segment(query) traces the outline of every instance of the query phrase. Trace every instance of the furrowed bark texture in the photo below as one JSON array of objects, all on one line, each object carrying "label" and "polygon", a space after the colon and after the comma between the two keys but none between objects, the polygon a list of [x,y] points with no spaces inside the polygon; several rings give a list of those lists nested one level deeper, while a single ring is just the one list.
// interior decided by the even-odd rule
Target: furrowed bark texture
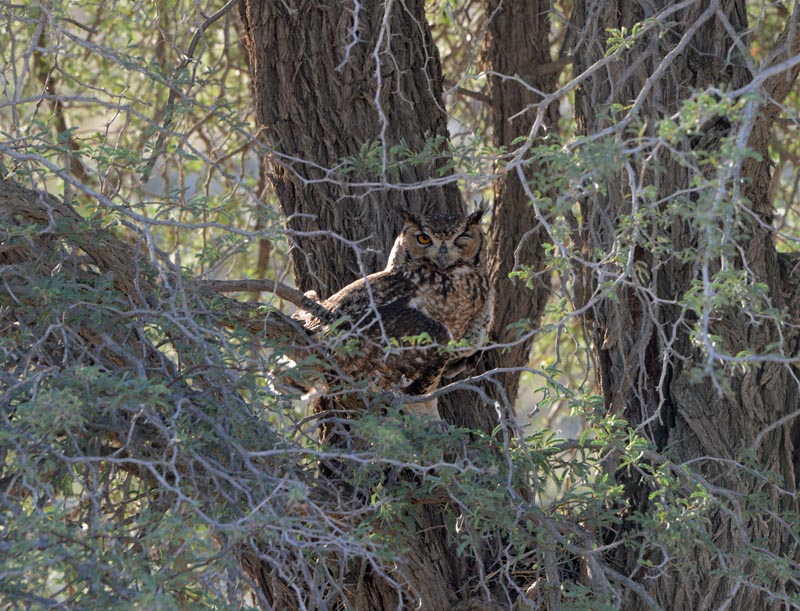
[{"label": "furrowed bark texture", "polygon": [[[543,243],[545,232],[537,219],[535,210],[518,172],[522,172],[527,181],[540,168],[534,163],[526,163],[496,181],[489,237],[490,273],[496,296],[495,318],[491,339],[492,343],[508,344],[509,349],[486,351],[467,377],[499,369],[483,387],[489,397],[501,406],[506,416],[512,416],[519,388],[520,368],[526,368],[533,340],[533,335],[518,341],[515,332],[508,329],[509,324],[528,319],[534,329],[540,320],[549,295],[550,277],[544,270],[546,264]],[[549,2],[542,0],[534,2],[489,0],[484,7],[488,22],[484,65],[489,72],[489,103],[494,145],[512,150],[519,145],[517,139],[529,136],[536,117],[535,105],[542,100],[538,92],[552,92],[559,74],[551,68]],[[464,406],[482,400],[469,391],[454,391],[453,400],[445,402],[439,410],[447,421],[462,421],[467,428],[490,430],[497,424],[497,414],[485,409],[464,410]],[[508,278],[516,266],[526,266],[536,277],[533,291],[523,282]],[[545,109],[546,116],[536,137],[540,137],[558,118],[557,107]]]},{"label": "furrowed bark texture", "polygon": [[[610,297],[596,299],[590,313],[598,377],[607,410],[620,414],[650,438],[678,464],[692,459],[694,468],[716,491],[731,490],[720,504],[733,510],[712,511],[711,537],[728,560],[724,568],[708,546],[696,546],[696,570],[658,573],[637,567],[636,551],[621,546],[612,559],[621,571],[640,581],[664,609],[783,609],[783,603],[768,591],[797,596],[794,584],[775,576],[758,587],[757,562],[735,551],[747,541],[760,540],[774,556],[797,560],[789,528],[763,514],[748,519],[739,514],[747,504],[739,495],[763,492],[780,511],[797,510],[798,420],[792,416],[798,408],[798,384],[794,367],[776,362],[757,363],[744,369],[725,368],[723,385],[715,387],[709,376],[698,382],[692,372],[706,357],[692,345],[689,334],[699,315],[676,304],[705,273],[717,273],[724,261],[719,252],[701,256],[709,246],[702,231],[669,212],[663,203],[652,233],[668,236],[673,252],[664,254],[634,246],[632,256],[636,281],[615,287]],[[744,0],[723,0],[719,3],[695,2],[661,20],[665,25],[644,35],[631,49],[593,73],[576,92],[576,116],[582,133],[592,137],[612,126],[613,103],[627,109],[636,104],[637,126],[643,138],[653,134],[659,120],[673,115],[694,93],[711,87],[736,90],[753,79],[743,57],[747,52],[747,22]],[[683,153],[719,148],[723,136],[735,133],[762,157],[743,162],[740,174],[723,183],[734,193],[739,184],[753,214],[738,216],[736,247],[725,253],[725,265],[748,269],[754,280],[769,286],[768,303],[797,319],[797,271],[774,250],[771,227],[772,211],[769,196],[769,130],[778,106],[762,103],[738,125],[712,119],[684,143]],[[659,151],[660,172],[645,168],[645,160],[636,160],[630,174],[620,174],[608,181],[606,193],[582,202],[584,253],[610,253],[616,246],[620,219],[632,213],[631,174],[657,189],[656,201],[673,202],[691,186],[691,172],[675,152]],[[576,3],[574,18],[576,75],[604,59],[609,28],[621,29],[675,7],[677,3],[618,0]],[[725,353],[763,353],[778,344],[786,355],[797,354],[797,334],[781,335],[773,322],[750,320],[733,306],[711,319],[705,333],[721,337]],[[751,448],[760,468],[779,474],[785,494],[730,465]],[[635,476],[619,473],[633,507],[647,512],[648,492]],[[781,100],[797,75],[793,70],[764,85],[765,99]],[[594,286],[619,276],[621,268],[597,257]],[[790,25],[777,44],[787,45],[784,60],[796,47],[796,25]],[[681,206],[709,206],[699,193],[689,191]],[[642,609],[642,598],[629,594],[622,609]],[[698,254],[698,260],[688,262],[675,254],[688,249]],[[694,169],[695,175],[713,176],[724,169]],[[722,215],[711,222],[726,223]],[[655,565],[668,558],[652,558]]]},{"label": "furrowed bark texture", "polygon": [[[250,56],[257,119],[270,153],[270,178],[289,222],[296,281],[300,290],[314,289],[324,298],[361,276],[383,268],[392,243],[402,224],[398,208],[463,213],[464,205],[456,184],[427,188],[410,188],[437,176],[442,159],[419,164],[384,165],[381,151],[374,156],[372,167],[351,168],[347,173],[338,171],[345,159],[355,159],[373,144],[381,146],[386,155],[391,147],[403,145],[418,154],[432,138],[448,139],[446,116],[441,100],[442,76],[438,54],[426,23],[423,1],[399,2],[309,2],[305,1],[273,2],[250,0],[240,3],[244,40]],[[372,249],[359,257],[358,250]]]},{"label": "furrowed bark texture", "polygon": [[[464,204],[456,184],[438,180],[444,156],[423,163],[381,167],[381,154],[400,144],[417,153],[437,137],[436,151],[446,149],[448,133],[441,97],[442,77],[438,54],[429,32],[422,0],[398,2],[270,2],[246,0],[240,4],[244,40],[250,55],[257,119],[271,153],[270,177],[289,223],[295,279],[301,291],[312,289],[325,297],[367,273],[381,269],[402,223],[399,208],[437,212],[464,212]],[[438,506],[422,506],[415,515],[416,528],[399,539],[395,566],[385,568],[397,583],[380,576],[368,563],[354,559],[339,577],[347,585],[347,606],[360,611],[394,610],[398,607],[447,610],[467,595],[463,584],[469,562],[456,556],[444,527],[443,510]],[[287,610],[314,604],[281,580],[273,568],[255,556],[244,557],[246,568],[254,577],[271,608]],[[494,427],[493,410],[475,402],[455,408],[453,395],[440,399],[440,410],[455,425],[469,426],[479,422],[485,431]],[[334,171],[347,159],[357,157],[372,144],[378,144],[377,167],[360,167],[348,173]]]},{"label": "furrowed bark texture", "polygon": [[[515,344],[515,333],[507,329],[509,324],[526,319],[536,328],[549,295],[550,275],[544,273],[545,255],[543,244],[546,232],[537,219],[534,207],[518,172],[522,172],[527,182],[540,168],[534,161],[509,172],[495,183],[495,204],[490,233],[493,266],[491,271],[497,297],[495,327],[495,338],[500,343],[514,343],[509,350],[488,352],[485,370],[526,367],[533,338]],[[494,145],[514,150],[518,139],[529,136],[536,117],[535,105],[541,102],[541,97],[533,90],[550,93],[554,88],[559,73],[545,69],[552,65],[550,46],[549,0],[507,2],[491,0],[486,3],[486,14],[490,17],[487,51],[488,67],[493,73],[489,80]],[[519,386],[519,372],[500,374],[498,379],[510,405],[514,406]],[[527,266],[536,277],[533,290],[526,287],[525,282],[510,280],[509,275],[517,266]],[[540,110],[547,115],[536,136],[539,140],[557,121],[557,107]]]}]

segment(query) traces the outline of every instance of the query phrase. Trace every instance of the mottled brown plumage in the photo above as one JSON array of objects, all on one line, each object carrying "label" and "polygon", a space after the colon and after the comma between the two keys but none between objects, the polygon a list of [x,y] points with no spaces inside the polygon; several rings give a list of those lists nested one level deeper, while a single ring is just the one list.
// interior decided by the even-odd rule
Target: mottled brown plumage
[{"label": "mottled brown plumage", "polygon": [[[440,349],[452,341],[466,340],[469,346],[458,350],[458,358],[467,357],[486,336],[493,318],[494,296],[487,276],[485,235],[479,224],[483,210],[465,217],[417,217],[407,214],[405,226],[395,241],[385,270],[355,281],[313,308],[298,311],[295,316],[310,331],[318,335],[331,334],[335,352],[355,336],[361,341],[357,354],[344,354],[336,360],[345,371],[356,378],[366,376],[378,389],[397,390],[409,395],[424,395],[434,390],[453,355]],[[418,414],[439,418],[435,400],[408,404]],[[408,338],[418,338],[424,334],[425,345]]]}]

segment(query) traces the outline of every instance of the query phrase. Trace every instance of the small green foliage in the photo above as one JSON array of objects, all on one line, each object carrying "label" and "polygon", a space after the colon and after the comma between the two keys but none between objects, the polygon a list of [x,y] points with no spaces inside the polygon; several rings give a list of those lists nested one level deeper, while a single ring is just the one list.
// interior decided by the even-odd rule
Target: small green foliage
[{"label": "small green foliage", "polygon": [[670,28],[674,23],[653,17],[634,23],[630,29],[624,25],[619,28],[607,28],[608,37],[606,41],[606,49],[605,56],[608,57],[615,54],[621,49],[630,50],[647,34],[654,29],[659,31],[659,37]]},{"label": "small green foliage", "polygon": [[344,159],[336,169],[338,175],[347,177],[358,176],[377,178],[382,177],[399,177],[404,168],[423,166],[435,167],[438,176],[445,176],[454,171],[467,175],[479,175],[485,168],[486,162],[502,156],[505,152],[505,147],[496,147],[486,144],[484,135],[479,133],[461,143],[448,143],[444,137],[438,136],[426,139],[422,150],[414,150],[405,143],[394,144],[385,150],[382,142],[378,140],[363,143],[360,147],[358,155]]},{"label": "small green foliage", "polygon": [[433,341],[431,337],[426,331],[417,335],[409,336],[402,336],[400,339],[401,346],[402,345],[413,347],[418,346],[424,346],[432,344]]},{"label": "small green foliage", "polygon": [[[315,53],[283,63],[294,83],[341,95],[381,119],[348,129],[346,114],[320,136],[304,127],[324,124],[324,107],[264,109],[241,40],[244,25],[230,13],[208,20],[225,3],[64,1],[4,3],[0,120],[0,176],[55,194],[86,221],[42,196],[29,204],[8,200],[0,214],[0,599],[4,609],[248,610],[251,584],[276,577],[309,608],[345,608],[361,602],[363,579],[388,583],[395,608],[422,608],[407,553],[442,536],[460,589],[450,598],[510,594],[499,606],[601,611],[634,605],[657,607],[641,592],[662,591],[660,580],[695,576],[701,555],[705,580],[728,579],[734,596],[756,594],[781,607],[798,608],[796,450],[798,174],[800,88],[790,91],[792,62],[773,53],[790,18],[784,3],[746,3],[747,31],[718,47],[739,25],[721,4],[695,32],[674,3],[638,22],[634,14],[591,14],[593,22],[576,29],[580,5],[551,2],[543,48],[565,53],[553,64],[527,61],[501,75],[491,63],[504,15],[457,2],[425,3],[434,48],[414,49],[380,2],[350,9],[311,3],[311,14],[332,28],[348,58],[326,84],[305,80]],[[443,381],[437,400],[459,419],[462,407],[493,431],[467,430],[417,417],[402,388],[376,390],[371,374],[340,367],[374,351],[343,317],[310,336],[270,336],[267,322],[294,310],[276,295],[237,296],[263,302],[235,318],[236,304],[198,284],[206,278],[266,277],[290,283],[291,264],[325,284],[324,261],[302,251],[300,236],[326,240],[330,218],[347,219],[354,198],[382,205],[420,188],[433,209],[452,198],[456,186],[467,201],[493,200],[489,251],[510,245],[508,260],[488,260],[496,283],[513,285],[497,302],[500,321],[510,304],[532,306],[481,341],[476,377]],[[417,112],[404,87],[418,78],[446,116],[452,138],[388,119],[394,106]],[[383,339],[380,367],[402,349],[458,356],[476,348],[466,339],[437,346],[423,333]],[[342,233],[358,256],[383,245],[360,240],[376,229],[349,218],[356,231]],[[720,427],[739,404],[752,414],[751,428]],[[271,122],[292,123],[301,154],[289,145]],[[385,26],[382,46],[366,45],[373,25]],[[507,401],[522,369],[516,416]],[[497,55],[506,62],[531,49],[518,48]],[[511,221],[515,245],[496,221]],[[306,6],[299,2],[288,18],[298,22]],[[417,62],[411,71],[400,66],[406,52]]]}]

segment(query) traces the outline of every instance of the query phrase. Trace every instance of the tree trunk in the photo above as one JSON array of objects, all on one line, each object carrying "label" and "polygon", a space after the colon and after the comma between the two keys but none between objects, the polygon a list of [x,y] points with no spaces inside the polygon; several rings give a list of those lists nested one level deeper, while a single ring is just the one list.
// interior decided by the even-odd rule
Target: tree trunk
[{"label": "tree trunk", "polygon": [[[762,283],[769,288],[762,305],[797,313],[796,271],[781,262],[772,242],[768,134],[777,106],[751,101],[736,120],[714,115],[672,148],[629,156],[629,171],[616,174],[582,205],[584,253],[596,253],[592,274],[599,294],[589,304],[598,378],[607,411],[620,414],[678,464],[691,461],[695,476],[703,478],[715,495],[709,515],[713,545],[697,542],[696,570],[650,571],[641,567],[642,553],[656,566],[668,560],[663,551],[632,544],[619,547],[612,558],[621,571],[646,585],[646,590],[664,609],[779,609],[785,604],[770,592],[796,597],[796,587],[777,572],[763,569],[777,556],[797,559],[789,526],[764,514],[745,517],[753,508],[745,495],[762,492],[777,511],[797,511],[798,391],[794,367],[767,359],[740,368],[731,363],[723,367],[710,349],[726,354],[769,354],[777,344],[782,355],[797,354],[797,333],[779,330],[776,322],[751,318],[736,305],[713,301],[715,274],[735,270],[746,272],[749,284]],[[608,33],[651,18],[672,24],[650,29],[617,59],[594,71],[576,92],[576,117],[583,133],[597,143],[606,138],[622,148],[656,135],[659,121],[675,115],[699,90],[734,90],[748,84],[753,76],[747,66],[747,20],[744,1],[657,3],[620,0],[577,3],[574,18],[576,75],[606,58]],[[739,160],[735,168],[701,166],[696,160],[717,152],[725,140],[748,146],[762,156]],[[647,512],[653,503],[637,475],[620,470],[632,508]],[[651,230],[627,242],[619,221],[635,215],[646,218]],[[741,466],[751,451],[757,468],[779,474],[783,494]],[[736,554],[738,548],[763,540],[764,555]],[[640,596],[629,593],[621,608],[642,609]],[[605,255],[619,252],[622,245],[630,250],[625,264]],[[691,294],[702,286],[706,301],[692,307]],[[778,102],[788,89],[783,76],[779,93],[764,87]],[[666,236],[669,249],[659,249],[652,236]],[[633,524],[620,527],[630,542]],[[649,185],[655,186],[656,195],[644,194]],[[623,277],[609,289],[600,285]],[[720,565],[721,554],[728,558],[727,566]],[[697,258],[679,256],[693,250]]]},{"label": "tree trunk", "polygon": [[[544,243],[548,234],[537,216],[529,183],[542,168],[541,164],[521,156],[495,184],[494,213],[490,230],[493,268],[492,275],[497,297],[495,335],[499,343],[512,345],[510,350],[488,352],[484,370],[513,369],[508,373],[500,374],[497,378],[509,405],[513,407],[518,391],[520,374],[518,368],[526,366],[533,339],[532,333],[520,342],[508,326],[521,320],[528,320],[532,329],[537,327],[550,294],[550,276],[546,269]],[[533,137],[538,144],[547,131],[558,125],[558,105],[536,110],[542,99],[538,92],[552,93],[559,73],[554,70],[550,50],[549,0],[507,2],[488,0],[485,13],[489,16],[487,53],[494,145],[514,150],[522,138]],[[511,279],[509,273],[528,268],[534,289],[528,288],[525,281]],[[538,123],[539,127],[532,134],[532,126]]]},{"label": "tree trunk", "polygon": [[[366,3],[358,11],[358,38],[354,40],[352,8],[345,3],[330,3],[324,7],[301,4],[292,13],[281,3],[243,2],[244,35],[251,57],[258,120],[274,152],[271,178],[290,224],[295,275],[301,289],[315,289],[325,296],[367,272],[378,270],[400,225],[399,207],[459,212],[464,206],[454,182],[433,186],[443,155],[426,164],[369,169],[345,176],[331,171],[344,159],[358,156],[364,146],[377,141],[385,150],[402,143],[420,152],[433,135],[440,138],[436,150],[446,154],[446,117],[441,100],[442,74],[425,18],[423,2],[408,3]],[[498,187],[490,232],[492,236],[493,281],[500,297],[495,335],[500,342],[513,342],[506,325],[521,319],[539,320],[550,282],[542,275],[534,292],[509,280],[516,245],[536,220],[519,176],[513,172]],[[523,73],[536,90],[551,90],[556,74],[536,69],[549,63],[547,2],[488,3],[487,14],[491,14],[488,61],[495,72],[509,74]],[[411,550],[403,558],[424,609],[442,609],[466,596],[462,584],[465,572],[472,570],[473,559],[456,558],[443,526],[442,510],[430,507],[416,516],[419,534],[405,543]],[[491,89],[495,144],[505,146],[529,131],[529,116],[509,120],[539,97],[515,81],[494,78]],[[473,393],[459,390],[440,399],[440,411],[447,422],[488,433],[497,425],[497,413]],[[360,582],[363,609],[396,608],[396,592],[386,583],[368,577]],[[525,367],[531,343],[530,337],[507,350],[488,353],[481,370]],[[510,411],[516,396],[519,372],[500,375],[487,391]],[[517,261],[537,272],[544,266],[541,228],[527,238]],[[378,252],[365,256],[351,244],[366,238]],[[349,242],[318,235],[321,230],[343,237]],[[382,60],[376,71],[376,56]]]},{"label": "tree trunk", "polygon": [[[244,41],[250,56],[257,119],[271,163],[270,177],[289,224],[292,260],[300,290],[314,289],[324,298],[363,275],[383,268],[392,243],[402,224],[398,209],[463,213],[464,205],[456,184],[438,176],[438,169],[446,161],[447,117],[441,100],[442,76],[438,53],[426,24],[423,1],[382,3],[372,0],[352,6],[349,2],[262,2],[251,0],[240,3]],[[424,163],[400,163],[393,147],[406,147],[414,154],[420,154],[433,144]],[[345,160],[360,160],[348,166]]]},{"label": "tree trunk", "polygon": [[[289,223],[295,279],[299,287],[326,296],[354,280],[384,267],[390,247],[402,224],[400,209],[461,213],[466,209],[456,184],[439,170],[447,160],[448,134],[442,98],[442,76],[437,50],[431,39],[422,0],[359,3],[354,10],[352,3],[264,2],[249,0],[241,3],[244,40],[250,54],[257,118],[271,157],[271,179]],[[463,583],[468,560],[458,559],[445,527],[442,507],[421,505],[413,514],[414,530],[398,534],[397,549],[403,549],[390,573],[395,582],[379,575],[366,561],[354,559],[340,576],[348,585],[347,605],[360,611],[376,611],[403,608],[447,609],[465,595]],[[245,565],[275,609],[299,609],[311,599],[309,594],[295,592],[254,555],[245,555]],[[444,397],[439,408],[457,425],[482,421],[486,430],[491,430],[494,410],[476,402],[463,409],[446,408],[453,398]],[[422,162],[399,164],[393,149],[402,145],[415,154],[428,150]],[[338,171],[346,159],[368,158],[370,163],[353,164],[350,172]]]},{"label": "tree trunk", "polygon": [[[496,181],[489,232],[490,271],[496,297],[495,317],[491,341],[507,348],[487,350],[477,362],[475,369],[464,374],[469,377],[495,371],[481,387],[501,410],[502,418],[513,418],[521,371],[527,366],[534,337],[533,331],[520,336],[508,325],[526,320],[531,331],[536,329],[544,311],[544,306],[550,295],[550,274],[546,270],[544,242],[548,233],[538,220],[527,181],[543,167],[522,153]],[[485,5],[485,14],[488,19],[484,60],[489,76],[488,102],[494,146],[519,150],[521,140],[530,137],[532,143],[538,143],[547,131],[558,123],[558,110],[556,105],[540,110],[535,109],[542,98],[538,92],[552,92],[558,77],[557,63],[551,61],[550,42],[549,2],[542,0],[534,2],[488,0]],[[455,390],[440,410],[445,419],[471,429],[490,431],[499,423],[495,410],[484,409],[482,398],[467,390]],[[510,279],[511,271],[528,270],[531,289],[525,279]],[[539,127],[532,133],[534,122]]]}]

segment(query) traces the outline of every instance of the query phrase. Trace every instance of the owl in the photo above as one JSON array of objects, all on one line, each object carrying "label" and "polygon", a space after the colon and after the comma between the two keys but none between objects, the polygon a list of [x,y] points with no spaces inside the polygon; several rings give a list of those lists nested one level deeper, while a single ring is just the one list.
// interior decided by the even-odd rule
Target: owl
[{"label": "owl", "polygon": [[[377,390],[401,392],[411,397],[407,407],[414,414],[440,420],[435,398],[413,402],[413,397],[427,395],[435,389],[449,364],[470,355],[486,337],[493,320],[494,296],[487,272],[486,237],[480,225],[483,209],[466,216],[417,216],[404,211],[405,223],[393,246],[385,269],[355,281],[325,300],[318,300],[313,292],[306,295],[314,301],[314,307],[298,310],[294,316],[315,336],[330,335],[337,366],[353,377],[366,377]],[[442,349],[452,342],[460,343],[457,351]]]}]

